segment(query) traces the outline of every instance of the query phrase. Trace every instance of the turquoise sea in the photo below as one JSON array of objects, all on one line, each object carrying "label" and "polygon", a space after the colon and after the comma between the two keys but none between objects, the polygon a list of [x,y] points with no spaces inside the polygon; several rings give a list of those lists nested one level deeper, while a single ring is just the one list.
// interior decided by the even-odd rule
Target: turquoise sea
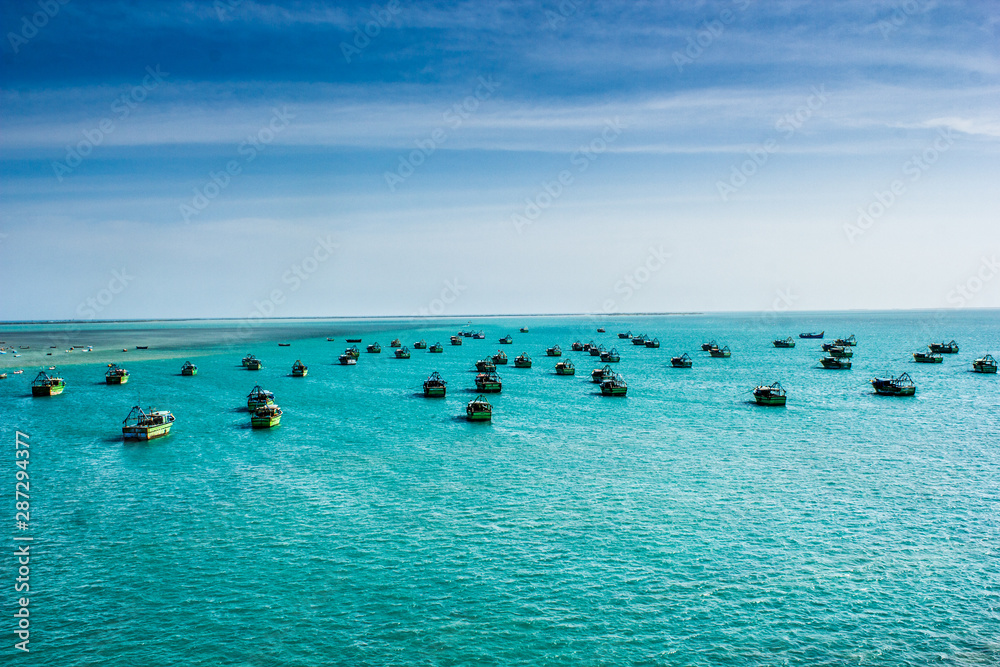
[{"label": "turquoise sea", "polygon": [[[61,397],[31,398],[29,387],[40,361],[0,383],[9,532],[0,581],[4,664],[47,665],[676,665],[1000,665],[1000,418],[1000,377],[970,373],[973,358],[1000,353],[1000,312],[951,312],[805,313],[659,316],[477,318],[471,325],[488,336],[454,348],[447,340],[469,320],[280,322],[260,324],[241,342],[226,341],[227,322],[0,326],[6,344],[61,338],[50,358],[69,385]],[[510,358],[525,350],[535,359],[533,369],[498,368],[504,384],[491,424],[467,423],[463,408],[475,396],[473,362],[499,350],[498,337],[511,333]],[[15,651],[14,535],[31,537],[30,653]],[[618,346],[628,397],[603,397],[589,378],[597,360],[568,350],[575,340]],[[829,339],[854,333],[859,341],[850,372],[817,369],[820,341],[798,340],[795,349],[775,349],[771,340],[824,328]],[[120,423],[140,396],[142,403],[177,415],[172,434],[150,443],[122,444]],[[30,529],[14,529],[15,429],[30,435]],[[280,428],[251,431],[244,397],[256,383],[273,391],[285,414]],[[915,398],[876,397],[869,379],[907,371],[919,386]],[[928,343],[954,338],[962,349],[939,365],[913,364],[910,355]],[[789,392],[787,408],[756,407],[748,390],[779,379]],[[420,338],[445,343],[443,355],[414,350],[410,360],[396,360],[388,344],[398,335],[408,347]],[[557,343],[578,366],[576,377],[556,376],[544,350]],[[421,383],[435,369],[449,382],[446,400],[422,398]],[[107,362],[123,363],[133,375],[124,387],[102,383]],[[638,348],[614,335],[624,330],[658,336],[661,349]],[[358,366],[339,366],[337,357],[352,336],[363,338]],[[711,338],[732,349],[732,359],[711,359],[699,346]],[[671,369],[669,358],[686,350],[695,358],[690,370]],[[240,367],[247,351],[264,360],[258,373]],[[289,377],[296,358],[310,366],[308,378]],[[66,342],[95,345],[95,352],[65,352]],[[178,374],[187,358],[200,367],[196,378]],[[384,352],[367,355],[363,346],[378,340]]]}]

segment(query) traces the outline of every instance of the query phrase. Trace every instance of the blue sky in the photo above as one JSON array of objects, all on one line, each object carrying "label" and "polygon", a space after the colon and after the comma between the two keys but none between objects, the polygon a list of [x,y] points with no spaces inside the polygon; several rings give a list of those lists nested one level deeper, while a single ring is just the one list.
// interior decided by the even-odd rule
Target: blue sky
[{"label": "blue sky", "polygon": [[233,0],[199,3],[36,2],[4,2],[0,118],[0,319],[386,315],[495,313],[998,307],[1000,121],[1000,6],[990,2],[836,2],[721,0],[717,2],[263,3]]}]

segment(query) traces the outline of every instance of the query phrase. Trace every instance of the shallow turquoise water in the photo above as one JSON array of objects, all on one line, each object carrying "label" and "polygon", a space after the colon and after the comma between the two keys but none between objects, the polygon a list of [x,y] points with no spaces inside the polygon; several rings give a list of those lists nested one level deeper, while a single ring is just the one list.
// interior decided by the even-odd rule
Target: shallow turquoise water
[{"label": "shallow turquoise water", "polygon": [[[345,336],[328,343],[313,323],[286,349],[260,329],[265,342],[222,349],[175,350],[176,358],[127,362],[132,381],[118,388],[102,384],[107,354],[60,370],[69,387],[59,398],[30,398],[31,369],[0,383],[8,484],[14,494],[13,430],[31,435],[32,649],[24,664],[223,665],[431,664],[994,665],[1000,662],[998,377],[970,373],[972,358],[1000,351],[1000,313],[747,315],[479,320],[487,339],[447,345],[462,322],[355,324],[366,344],[378,339],[385,351],[362,356],[355,368],[336,365]],[[499,368],[504,384],[492,424],[469,424],[461,416],[474,393],[472,362],[500,349],[496,339],[509,332],[515,339],[506,354],[531,353],[534,369]],[[818,370],[819,341],[799,341],[795,350],[774,349],[770,340],[814,329],[859,337],[852,371]],[[152,443],[123,445],[119,425],[137,396],[178,416],[172,435]],[[600,363],[568,348],[577,339],[619,346],[629,397],[603,398],[588,375]],[[286,414],[278,430],[249,430],[244,397],[256,382],[273,391]],[[909,371],[919,386],[915,399],[876,397],[867,382],[872,376]],[[963,350],[935,366],[911,364],[909,354],[931,341],[955,337]],[[790,392],[786,409],[753,406],[748,389],[778,379]],[[398,334],[409,347],[418,338],[445,343],[441,356],[413,349],[411,360],[395,360],[387,343]],[[557,377],[543,351],[557,342],[578,365],[577,377]],[[435,369],[450,382],[446,400],[423,399],[420,384]],[[661,350],[636,348],[614,334],[626,328],[660,337]],[[698,346],[710,337],[733,348],[732,359],[710,359]],[[671,369],[670,356],[691,350],[694,369]],[[250,350],[265,362],[263,371],[245,371],[239,361]],[[12,583],[2,583],[4,618],[14,613]],[[287,376],[297,357],[311,367],[305,379]],[[194,379],[178,375],[187,357],[200,366]],[[7,557],[3,577],[13,583],[15,564]]]}]

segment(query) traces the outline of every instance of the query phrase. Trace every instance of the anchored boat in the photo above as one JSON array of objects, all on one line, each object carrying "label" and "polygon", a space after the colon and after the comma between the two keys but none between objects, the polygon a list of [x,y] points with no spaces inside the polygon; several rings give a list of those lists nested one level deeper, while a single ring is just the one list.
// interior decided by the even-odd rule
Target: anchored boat
[{"label": "anchored boat", "polygon": [[351,347],[346,349],[344,354],[353,357],[356,361],[360,356],[360,351],[356,345],[352,345]]},{"label": "anchored boat", "polygon": [[532,368],[532,360],[527,353],[522,353],[515,358],[514,362],[515,368]]},{"label": "anchored boat", "polygon": [[591,356],[601,357],[600,356],[605,353],[605,346],[601,345],[588,344],[590,349],[588,351]]},{"label": "anchored boat", "polygon": [[402,347],[401,339],[397,338],[393,339],[390,343],[390,347],[393,348],[398,348]]},{"label": "anchored boat", "polygon": [[997,362],[991,355],[987,354],[983,358],[977,359],[973,362],[973,368],[974,372],[992,374],[997,373],[997,369],[998,367]]},{"label": "anchored boat", "polygon": [[425,340],[424,341],[423,339],[413,344],[413,348],[416,349],[427,349],[428,346]]},{"label": "anchored boat", "polygon": [[247,368],[251,362],[257,358],[251,353],[248,353],[242,360],[242,365]]},{"label": "anchored boat", "polygon": [[63,378],[50,376],[44,371],[40,371],[32,383],[32,396],[40,397],[49,396],[54,396],[60,394],[64,391],[66,384]]},{"label": "anchored boat", "polygon": [[512,344],[513,340],[512,336],[508,334],[504,337],[499,339],[499,343],[504,344]]},{"label": "anchored boat", "polygon": [[902,396],[913,396],[916,390],[916,386],[913,382],[908,373],[904,373],[898,377],[885,379],[875,378],[871,381],[876,393],[881,395]]},{"label": "anchored boat", "polygon": [[508,362],[508,358],[504,351],[498,350],[498,353],[492,357],[494,364],[501,365],[506,365]]},{"label": "anchored boat", "polygon": [[658,339],[654,337],[653,339],[647,339],[645,342],[645,347],[648,348],[657,349],[660,347],[660,343]]},{"label": "anchored boat", "polygon": [[480,395],[468,403],[466,413],[468,421],[491,421],[492,413],[492,406],[484,396]]},{"label": "anchored boat", "polygon": [[758,405],[775,406],[786,406],[786,391],[778,381],[769,386],[758,386],[753,390],[753,394]]},{"label": "anchored boat", "polygon": [[788,338],[775,340],[773,342],[773,346],[776,348],[795,348],[795,342],[793,338],[789,337]]},{"label": "anchored boat", "polygon": [[520,333],[528,333],[529,331],[528,327],[521,327],[520,329]]},{"label": "anchored boat", "polygon": [[348,352],[346,352],[339,356],[338,360],[341,365],[357,365],[357,357],[356,357]]},{"label": "anchored boat", "polygon": [[247,370],[255,371],[262,369],[262,363],[258,358],[253,357],[247,362],[246,366]]},{"label": "anchored boat", "polygon": [[554,357],[560,357],[562,354],[561,348],[557,345],[549,348],[546,351],[547,356]]},{"label": "anchored boat", "polygon": [[296,360],[292,368],[292,377],[305,377],[308,372],[307,366],[302,363],[301,360]]},{"label": "anchored boat", "polygon": [[485,372],[477,375],[475,382],[478,391],[485,393],[500,393],[502,389],[502,385],[501,378],[494,372]]},{"label": "anchored boat", "polygon": [[830,346],[829,348],[825,348],[829,355],[829,356],[837,358],[852,358],[854,353],[851,348],[840,346]]},{"label": "anchored boat", "polygon": [[106,384],[111,385],[128,383],[130,372],[124,368],[120,367],[115,364],[109,364],[109,368],[105,375]]},{"label": "anchored boat", "polygon": [[450,337],[450,341],[451,345],[461,346],[463,343],[462,337],[457,335]]},{"label": "anchored boat", "polygon": [[604,379],[601,384],[601,390],[603,395],[608,396],[624,396],[627,392],[627,384],[620,374],[612,373],[611,376]]},{"label": "anchored boat", "polygon": [[710,341],[702,344],[701,347],[702,351],[710,351],[714,349],[718,349],[718,346],[715,340]]},{"label": "anchored boat", "polygon": [[181,376],[193,376],[197,375],[198,370],[196,365],[189,361],[186,361],[182,367],[181,372]]},{"label": "anchored boat", "polygon": [[693,364],[693,361],[689,354],[685,352],[682,355],[673,357],[671,361],[672,366],[676,368],[691,368]]},{"label": "anchored boat", "polygon": [[363,339],[359,338],[348,338],[347,337],[346,342],[351,343],[361,343]]},{"label": "anchored boat", "polygon": [[124,440],[149,440],[168,435],[176,418],[168,411],[156,411],[144,412],[139,405],[133,407],[123,422],[122,432]]},{"label": "anchored boat", "polygon": [[583,343],[579,341],[575,341],[571,346],[571,350],[574,351],[584,351],[585,347]]},{"label": "anchored boat", "polygon": [[264,405],[269,405],[274,403],[274,396],[272,392],[265,390],[258,385],[255,385],[247,397],[247,408],[251,412]]},{"label": "anchored boat", "polygon": [[407,346],[404,346],[399,349],[395,350],[395,357],[398,359],[408,359],[412,356]]},{"label": "anchored boat", "polygon": [[820,362],[825,369],[844,370],[851,369],[852,363],[848,358],[831,357],[823,357]]},{"label": "anchored boat", "polygon": [[486,373],[489,372],[493,372],[497,369],[494,363],[491,358],[487,358],[477,361],[475,364],[477,371]]},{"label": "anchored boat", "polygon": [[556,374],[561,375],[575,375],[575,367],[570,359],[567,359],[556,364],[555,368]]},{"label": "anchored boat", "polygon": [[847,347],[852,347],[857,345],[856,337],[852,334],[847,339],[839,338],[834,341],[834,345],[838,346]]},{"label": "anchored boat", "polygon": [[483,340],[487,337],[486,336],[484,331],[481,330],[472,335],[473,340],[474,339]]},{"label": "anchored boat", "polygon": [[605,328],[601,327],[599,328],[597,328],[597,332],[600,333],[604,333],[606,332]]},{"label": "anchored boat", "polygon": [[253,429],[260,429],[271,428],[279,426],[283,412],[281,408],[274,404],[270,404],[261,406],[254,410],[251,417],[251,425]]},{"label": "anchored boat", "polygon": [[439,373],[435,370],[423,384],[424,397],[444,397],[446,394],[446,382],[441,377]]},{"label": "anchored boat", "polygon": [[824,338],[825,330],[820,332],[806,333],[800,333],[798,338],[805,339],[820,339]]},{"label": "anchored boat", "polygon": [[959,353],[959,347],[956,341],[954,339],[947,343],[933,343],[928,346],[932,353],[951,354]]},{"label": "anchored boat", "polygon": [[725,346],[721,349],[717,347],[709,350],[711,356],[717,358],[731,358],[731,352],[728,346]]},{"label": "anchored boat", "polygon": [[633,337],[632,340],[633,345],[637,345],[641,346],[645,345],[647,338],[645,334],[641,334]]},{"label": "anchored boat", "polygon": [[429,349],[429,353],[443,353],[443,345],[439,342],[434,343]]},{"label": "anchored boat", "polygon": [[369,353],[381,353],[382,349],[379,343],[375,342],[367,346],[366,351]]},{"label": "anchored boat", "polygon": [[608,364],[603,367],[592,371],[592,381],[598,384],[602,383],[604,380],[612,377],[613,371]]},{"label": "anchored boat", "polygon": [[943,363],[943,355],[940,353],[931,352],[927,353],[921,352],[917,352],[912,355],[915,362],[920,363]]},{"label": "anchored boat", "polygon": [[616,348],[612,348],[610,351],[602,351],[600,354],[600,358],[602,362],[609,363],[616,363],[620,362],[620,357],[618,352]]},{"label": "anchored boat", "polygon": [[621,339],[631,339],[632,335],[631,331],[627,331],[629,332],[622,333],[618,333],[618,338]]}]

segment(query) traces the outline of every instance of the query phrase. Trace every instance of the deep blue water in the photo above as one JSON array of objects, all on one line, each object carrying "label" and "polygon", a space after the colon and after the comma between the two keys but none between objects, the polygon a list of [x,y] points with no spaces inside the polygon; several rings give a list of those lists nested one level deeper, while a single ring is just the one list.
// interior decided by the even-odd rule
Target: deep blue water
[{"label": "deep blue water", "polygon": [[[488,335],[455,348],[447,340],[466,321],[352,323],[364,343],[381,341],[382,354],[363,353],[355,368],[335,364],[345,344],[342,324],[330,323],[331,343],[317,322],[271,336],[265,324],[253,344],[185,349],[182,332],[162,359],[140,360],[100,351],[58,368],[69,385],[63,396],[33,400],[28,384],[38,367],[0,382],[10,523],[13,527],[14,429],[31,437],[31,654],[13,651],[15,559],[3,561],[3,653],[30,665],[457,665],[461,664],[836,665],[995,665],[1000,663],[998,377],[970,373],[973,358],[1000,351],[1000,312],[663,316],[612,319],[564,318],[481,319],[472,323]],[[491,425],[466,423],[463,406],[475,396],[473,362],[501,348],[496,339],[509,332],[515,339],[506,354],[530,353],[533,369],[499,368],[504,384]],[[816,329],[859,338],[852,371],[819,370],[819,341],[798,340],[796,349],[774,349],[770,340]],[[589,378],[597,360],[568,348],[575,339],[618,346],[628,397],[604,398]],[[173,434],[149,444],[122,444],[119,425],[139,395],[143,404],[174,412]],[[280,428],[251,431],[244,397],[256,382],[273,391],[285,414]],[[869,379],[908,371],[919,386],[915,398],[875,397]],[[953,338],[963,347],[939,366],[913,364],[909,355],[928,343]],[[752,405],[749,389],[777,380],[790,392],[786,409]],[[387,343],[394,337],[445,343],[443,355],[413,350],[411,360],[395,360]],[[558,342],[578,366],[577,377],[556,376],[544,349]],[[435,369],[450,383],[446,400],[423,399],[420,384]],[[125,387],[103,385],[105,363],[124,360],[133,377]],[[660,337],[661,350],[636,348],[614,335],[625,328]],[[710,337],[732,348],[732,359],[710,359],[698,346]],[[696,359],[691,370],[671,369],[668,359],[685,350]],[[257,373],[239,366],[244,353],[253,351],[266,365]],[[305,379],[288,376],[298,357],[310,366]],[[178,375],[185,358],[200,366],[196,378]],[[17,339],[17,327],[5,326],[6,341]],[[96,324],[73,336],[97,335]]]}]

